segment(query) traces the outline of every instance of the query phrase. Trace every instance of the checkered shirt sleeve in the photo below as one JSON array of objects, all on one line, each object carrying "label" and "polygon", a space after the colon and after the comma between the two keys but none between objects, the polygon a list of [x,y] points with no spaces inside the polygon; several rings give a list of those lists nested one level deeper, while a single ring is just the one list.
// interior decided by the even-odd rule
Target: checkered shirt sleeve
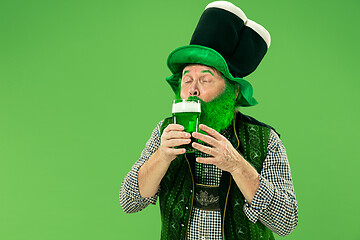
[{"label": "checkered shirt sleeve", "polygon": [[145,148],[142,152],[140,157],[126,176],[123,181],[121,185],[119,197],[121,206],[125,213],[132,213],[140,211],[145,208],[150,204],[155,204],[158,196],[158,193],[151,197],[143,198],[140,194],[138,184],[138,175],[140,167],[144,164],[157,149],[160,145],[160,128],[163,121],[160,121],[154,129],[150,138],[146,144]]},{"label": "checkered shirt sleeve", "polygon": [[271,129],[267,150],[268,150],[266,158],[263,164],[263,168],[259,176],[260,185],[250,205],[245,199],[244,211],[248,218],[254,223],[259,220],[270,229],[279,235],[284,236],[293,231],[297,224],[298,218],[298,208],[292,181],[290,169],[285,149],[278,135]]}]

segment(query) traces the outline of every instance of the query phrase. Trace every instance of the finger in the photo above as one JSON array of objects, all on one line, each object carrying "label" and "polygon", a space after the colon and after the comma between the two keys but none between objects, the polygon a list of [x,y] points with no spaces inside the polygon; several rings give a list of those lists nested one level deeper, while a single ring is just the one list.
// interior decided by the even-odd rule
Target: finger
[{"label": "finger", "polygon": [[219,146],[218,141],[212,137],[207,135],[202,134],[197,132],[193,132],[192,136],[195,138],[200,140],[210,145],[210,146],[217,147]]},{"label": "finger", "polygon": [[191,143],[191,139],[171,139],[167,141],[166,146],[171,148],[174,147],[180,146],[185,144],[189,144]]},{"label": "finger", "polygon": [[165,132],[176,131],[183,131],[184,129],[184,127],[182,125],[178,124],[169,124],[164,130]]},{"label": "finger", "polygon": [[200,124],[199,128],[205,132],[209,135],[213,137],[217,140],[222,140],[222,135],[215,130],[203,124]]},{"label": "finger", "polygon": [[171,131],[164,135],[164,138],[168,140],[173,139],[190,139],[191,135],[192,134],[182,131]]},{"label": "finger", "polygon": [[196,149],[202,152],[210,155],[216,157],[217,155],[217,151],[213,148],[202,145],[198,143],[194,143],[196,142],[192,143],[192,146]]},{"label": "finger", "polygon": [[186,151],[186,149],[184,148],[170,148],[169,153],[175,155],[180,155],[185,153]]},{"label": "finger", "polygon": [[197,162],[207,164],[214,164],[215,166],[216,160],[216,159],[212,157],[206,158],[201,157],[197,157],[196,160]]}]

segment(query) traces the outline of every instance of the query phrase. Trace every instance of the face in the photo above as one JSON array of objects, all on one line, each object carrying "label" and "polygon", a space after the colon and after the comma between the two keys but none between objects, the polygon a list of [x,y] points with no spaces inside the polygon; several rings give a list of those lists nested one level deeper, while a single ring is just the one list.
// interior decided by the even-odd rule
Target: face
[{"label": "face", "polygon": [[225,81],[222,77],[219,71],[215,69],[205,65],[193,64],[195,65],[189,65],[184,68],[182,73],[180,97],[183,99],[187,99],[190,96],[196,96],[207,103],[223,92],[225,88]]}]

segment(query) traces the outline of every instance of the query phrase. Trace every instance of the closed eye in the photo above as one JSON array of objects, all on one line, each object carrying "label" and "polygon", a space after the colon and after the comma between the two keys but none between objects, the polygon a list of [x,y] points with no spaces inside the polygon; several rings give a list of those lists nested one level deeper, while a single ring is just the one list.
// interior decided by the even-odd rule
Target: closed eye
[{"label": "closed eye", "polygon": [[202,77],[204,78],[200,78],[200,83],[210,83],[211,81],[212,80],[207,77]]},{"label": "closed eye", "polygon": [[194,80],[190,77],[184,77],[182,81],[184,83],[190,83]]}]

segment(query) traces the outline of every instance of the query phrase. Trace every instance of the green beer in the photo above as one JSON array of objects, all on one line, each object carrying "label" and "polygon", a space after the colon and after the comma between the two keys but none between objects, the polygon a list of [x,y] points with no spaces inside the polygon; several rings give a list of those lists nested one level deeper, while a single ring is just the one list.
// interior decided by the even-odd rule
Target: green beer
[{"label": "green beer", "polygon": [[[186,100],[181,99],[177,100],[174,100],[172,108],[172,111],[173,121],[175,124],[179,124],[183,126],[185,131],[191,134],[191,133],[196,132],[199,130],[199,123],[201,111],[201,105],[199,100]],[[185,148],[187,152],[192,152],[196,151],[192,148],[191,144],[192,143],[184,145],[178,147],[183,148]],[[192,136],[191,138],[191,142],[195,141],[195,140]]]}]

